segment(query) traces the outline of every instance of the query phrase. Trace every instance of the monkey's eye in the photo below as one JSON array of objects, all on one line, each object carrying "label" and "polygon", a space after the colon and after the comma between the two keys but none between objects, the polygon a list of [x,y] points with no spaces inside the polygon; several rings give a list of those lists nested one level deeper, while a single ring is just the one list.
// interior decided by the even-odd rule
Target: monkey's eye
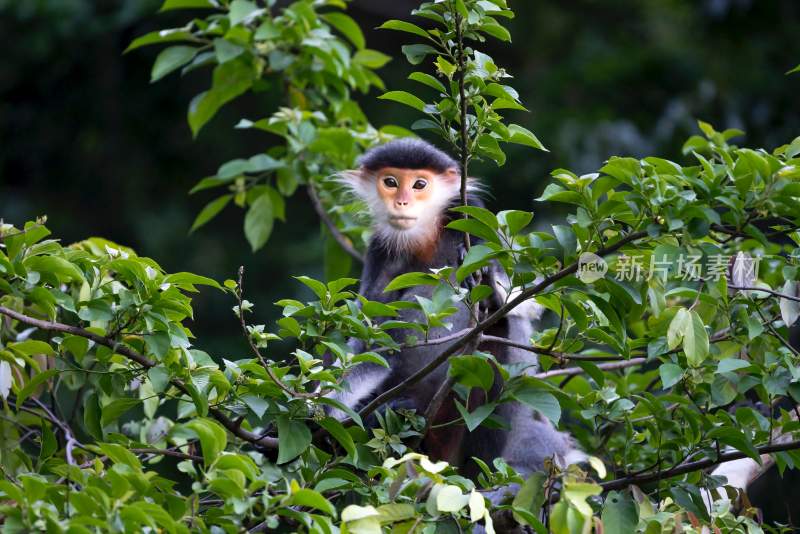
[{"label": "monkey's eye", "polygon": [[397,188],[398,186],[397,180],[393,177],[390,176],[383,179],[383,181],[384,185],[389,188]]},{"label": "monkey's eye", "polygon": [[416,180],[412,187],[417,190],[421,190],[425,188],[426,187],[428,183],[427,181],[422,179],[417,179],[419,180]]}]

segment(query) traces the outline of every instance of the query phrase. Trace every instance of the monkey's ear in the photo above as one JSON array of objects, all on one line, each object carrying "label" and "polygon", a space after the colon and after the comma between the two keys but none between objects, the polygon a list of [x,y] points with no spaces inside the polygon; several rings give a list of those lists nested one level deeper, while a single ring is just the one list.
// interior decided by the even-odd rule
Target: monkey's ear
[{"label": "monkey's ear", "polygon": [[459,170],[455,167],[449,167],[442,175],[444,179],[450,182],[460,182],[460,174]]},{"label": "monkey's ear", "polygon": [[357,169],[358,170],[351,171],[358,179],[365,180],[369,180],[374,178],[375,173],[367,169],[362,166]]}]

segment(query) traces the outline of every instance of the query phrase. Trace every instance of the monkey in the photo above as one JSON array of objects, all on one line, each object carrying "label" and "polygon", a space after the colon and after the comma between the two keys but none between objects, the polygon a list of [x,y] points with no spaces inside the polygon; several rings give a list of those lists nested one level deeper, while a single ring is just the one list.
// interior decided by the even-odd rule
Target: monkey
[{"label": "monkey", "polygon": [[[358,198],[366,203],[372,224],[372,234],[364,262],[359,293],[367,299],[382,302],[404,301],[415,302],[417,297],[432,298],[435,287],[427,285],[386,292],[385,288],[390,281],[401,274],[461,265],[466,253],[463,233],[445,227],[458,213],[448,213],[449,208],[460,204],[461,177],[458,164],[452,157],[425,141],[414,138],[400,138],[368,150],[359,160],[357,169],[340,173],[338,179]],[[460,465],[468,458],[476,457],[488,463],[500,456],[523,477],[542,469],[545,459],[554,457],[563,464],[580,462],[586,458],[568,434],[557,431],[547,419],[529,407],[517,402],[501,403],[494,412],[507,424],[505,428],[477,427],[466,440],[464,426],[460,432],[451,426],[428,432],[422,446],[432,456]],[[363,363],[349,369],[344,378],[346,389],[331,396],[351,408],[357,409],[381,392],[398,385],[436,356],[442,345],[408,346],[387,356],[388,368],[372,363]],[[443,364],[392,402],[391,406],[425,412],[433,396],[446,377],[448,366]],[[534,331],[530,311],[519,307],[485,333],[510,339],[517,343],[528,344]],[[534,373],[538,362],[531,352],[497,343],[483,342],[477,350],[491,353],[500,364],[527,364]],[[505,302],[510,283],[504,270],[496,262],[484,269],[484,283],[495,289],[489,304],[495,309]],[[471,314],[466,304],[460,301],[457,312],[447,318],[451,328],[431,328],[428,343],[471,326]],[[458,419],[452,392],[432,421],[438,424]],[[400,321],[424,322],[424,315],[418,309],[400,309]],[[475,180],[468,179],[468,205],[482,205],[477,194],[479,187]],[[395,328],[389,334],[400,344],[415,331]],[[494,386],[483,402],[496,398],[500,390],[500,374],[496,372]],[[353,341],[350,346],[355,354],[369,349],[360,341]],[[506,493],[498,490],[487,496],[498,505]],[[474,462],[466,471],[476,474]],[[470,397],[470,410],[476,408]]]}]

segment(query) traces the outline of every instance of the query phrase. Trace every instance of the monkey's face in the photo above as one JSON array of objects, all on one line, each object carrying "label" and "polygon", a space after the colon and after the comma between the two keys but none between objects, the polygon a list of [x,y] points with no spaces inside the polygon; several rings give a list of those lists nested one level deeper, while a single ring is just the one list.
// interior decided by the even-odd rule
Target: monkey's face
[{"label": "monkey's face", "polygon": [[385,209],[386,222],[397,230],[411,230],[431,220],[431,215],[437,215],[442,209],[442,199],[451,199],[459,184],[456,171],[439,174],[427,169],[407,169],[387,167],[378,171],[375,175],[375,187]]}]

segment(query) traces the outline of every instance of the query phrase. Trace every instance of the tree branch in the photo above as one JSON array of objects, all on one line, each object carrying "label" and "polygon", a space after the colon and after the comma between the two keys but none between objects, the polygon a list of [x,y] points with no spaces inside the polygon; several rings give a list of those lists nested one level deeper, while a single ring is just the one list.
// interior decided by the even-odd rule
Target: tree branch
[{"label": "tree branch", "polygon": [[[79,327],[33,318],[1,305],[0,314],[5,315],[26,324],[47,331],[67,333],[91,340],[98,344],[111,348],[114,352],[122,355],[148,369],[156,366],[157,364],[145,356],[127,346]],[[269,437],[262,437],[243,428],[230,419],[224,412],[217,408],[209,407],[209,414],[233,434],[243,440],[268,449],[278,449],[278,439]],[[188,389],[180,379],[171,378],[169,382],[186,395],[191,396]]]},{"label": "tree branch", "polygon": [[167,456],[182,459],[186,459],[200,462],[204,461],[202,456],[190,454],[170,449],[146,448],[133,448],[129,450],[135,454],[147,454],[157,456]]},{"label": "tree branch", "polygon": [[[615,370],[638,366],[644,364],[647,360],[646,358],[640,357],[627,360],[604,363],[597,365],[600,370],[605,371]],[[557,369],[539,373],[533,376],[536,378],[541,379],[545,379],[557,376],[568,376],[579,375],[585,373],[584,369],[580,367],[571,367],[569,368]]]},{"label": "tree branch", "polygon": [[[467,124],[467,106],[465,84],[465,73],[466,69],[463,44],[462,18],[453,5],[453,13],[455,25],[458,67],[457,73],[459,94],[460,130],[459,148],[461,184],[460,190],[461,204],[467,207],[467,191],[468,169],[469,156],[467,148],[468,125]],[[469,233],[464,232],[463,237],[465,246],[468,251],[470,247],[470,238]],[[462,215],[463,219],[468,219],[468,214],[464,213]]]},{"label": "tree branch", "polygon": [[360,263],[364,263],[364,258],[360,252],[354,247],[349,239],[343,234],[330,217],[323,205],[317,193],[312,184],[308,184],[307,190],[313,206],[318,215],[329,231],[334,239],[345,252]]},{"label": "tree branch", "polygon": [[[719,454],[716,458],[708,458],[691,462],[687,462],[666,470],[626,477],[606,482],[600,484],[604,491],[616,490],[621,489],[633,484],[642,484],[708,468],[726,462],[750,457],[738,450]],[[759,454],[767,454],[791,450],[800,449],[800,440],[784,443],[768,445],[755,448]]]},{"label": "tree branch", "polygon": [[750,291],[767,293],[772,295],[778,297],[797,302],[800,302],[800,297],[790,295],[769,289],[758,287],[741,286],[737,286],[729,285],[728,288],[731,289],[745,291]]}]

